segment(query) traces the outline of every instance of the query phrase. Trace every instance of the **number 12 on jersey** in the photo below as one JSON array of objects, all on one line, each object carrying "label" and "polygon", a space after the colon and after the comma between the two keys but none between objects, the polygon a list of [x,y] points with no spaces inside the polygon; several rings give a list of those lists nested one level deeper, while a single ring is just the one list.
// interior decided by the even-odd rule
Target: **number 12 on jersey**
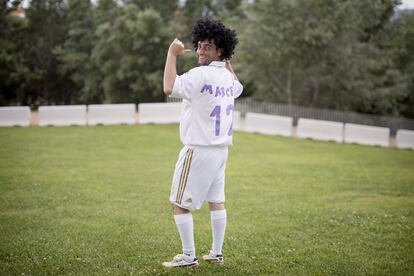
[{"label": "number 12 on jersey", "polygon": [[[221,107],[220,105],[216,105],[210,115],[210,117],[215,117],[215,136],[219,136],[220,135],[220,131],[221,111]],[[233,111],[234,107],[233,104],[229,104],[226,108],[226,116],[232,116],[232,118],[229,130],[228,129],[227,135],[230,136],[232,135],[233,115]]]}]

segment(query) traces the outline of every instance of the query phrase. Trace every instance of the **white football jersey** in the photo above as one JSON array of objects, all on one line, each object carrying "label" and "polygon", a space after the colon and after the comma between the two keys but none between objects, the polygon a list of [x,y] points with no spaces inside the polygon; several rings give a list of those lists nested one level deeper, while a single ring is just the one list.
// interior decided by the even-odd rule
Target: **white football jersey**
[{"label": "white football jersey", "polygon": [[214,146],[227,145],[232,144],[232,128],[233,122],[234,100],[242,94],[243,87],[225,67],[225,62],[214,61],[207,66],[201,66],[194,68],[181,76],[177,76],[174,84],[171,97],[183,98],[180,122],[180,138],[184,145]]}]

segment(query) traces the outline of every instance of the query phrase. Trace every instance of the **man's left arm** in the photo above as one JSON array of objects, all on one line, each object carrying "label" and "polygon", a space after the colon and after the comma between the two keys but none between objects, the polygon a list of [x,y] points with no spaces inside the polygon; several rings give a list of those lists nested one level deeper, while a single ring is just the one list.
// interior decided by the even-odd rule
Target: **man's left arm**
[{"label": "man's left arm", "polygon": [[226,60],[225,63],[225,68],[231,72],[234,77],[235,80],[238,80],[237,76],[234,71],[229,60]]},{"label": "man's left arm", "polygon": [[240,96],[243,90],[243,86],[242,85],[239,81],[236,74],[235,73],[233,69],[229,60],[227,60],[226,62],[225,60],[225,65],[226,69],[230,71],[230,72],[233,76],[236,82],[235,83],[236,86],[235,97],[236,98]]}]

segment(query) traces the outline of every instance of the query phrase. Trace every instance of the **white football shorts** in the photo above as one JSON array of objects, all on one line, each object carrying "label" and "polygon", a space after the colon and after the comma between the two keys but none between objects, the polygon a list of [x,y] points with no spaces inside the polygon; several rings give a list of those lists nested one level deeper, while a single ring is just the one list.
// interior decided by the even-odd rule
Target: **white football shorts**
[{"label": "white football shorts", "polygon": [[225,199],[224,189],[225,177],[225,168],[228,155],[228,150],[227,146],[186,146],[180,151],[178,160],[175,167],[170,197],[170,202],[180,207],[193,211],[201,208],[205,201],[216,203],[224,203]]}]

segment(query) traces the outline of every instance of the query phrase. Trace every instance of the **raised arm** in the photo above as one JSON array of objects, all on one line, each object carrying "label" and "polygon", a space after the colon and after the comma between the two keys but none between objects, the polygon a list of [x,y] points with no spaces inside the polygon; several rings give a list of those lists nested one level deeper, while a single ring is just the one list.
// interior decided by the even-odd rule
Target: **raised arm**
[{"label": "raised arm", "polygon": [[238,80],[237,76],[234,71],[229,60],[226,60],[225,62],[225,66],[227,70],[229,70],[232,74],[234,76],[235,80]]},{"label": "raised arm", "polygon": [[164,93],[169,96],[172,92],[177,73],[176,70],[176,62],[177,56],[187,52],[188,52],[192,51],[188,49],[185,49],[184,45],[181,41],[176,38],[171,44],[169,47],[164,71],[163,86]]}]

